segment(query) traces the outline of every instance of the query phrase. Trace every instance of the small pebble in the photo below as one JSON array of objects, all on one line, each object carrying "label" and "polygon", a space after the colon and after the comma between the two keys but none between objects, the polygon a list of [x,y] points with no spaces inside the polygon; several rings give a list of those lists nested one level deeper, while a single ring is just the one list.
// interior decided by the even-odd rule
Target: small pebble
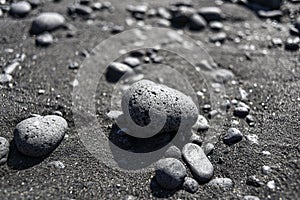
[{"label": "small pebble", "polygon": [[262,173],[266,175],[271,173],[272,171],[271,167],[267,166],[263,165],[265,166],[262,166]]},{"label": "small pebble", "polygon": [[129,66],[134,68],[135,67],[139,66],[140,64],[140,60],[138,58],[134,57],[128,57],[126,58],[125,58],[123,62]]},{"label": "small pebble", "polygon": [[196,144],[200,146],[202,145],[203,141],[200,136],[193,133],[191,137],[190,138],[190,142]]},{"label": "small pebble", "polygon": [[36,39],[36,44],[37,46],[41,46],[45,47],[50,45],[52,44],[54,40],[52,35],[49,33],[44,33],[42,34],[37,36]]},{"label": "small pebble", "polygon": [[51,12],[46,12],[40,14],[33,20],[30,32],[33,34],[40,34],[47,31],[52,31],[61,27],[65,24],[65,18],[61,15],[57,13]]},{"label": "small pebble", "polygon": [[211,143],[207,143],[204,147],[203,149],[206,155],[208,155],[212,154],[212,153],[214,149],[214,145]]},{"label": "small pebble", "polygon": [[14,62],[10,64],[2,71],[6,74],[12,74],[15,70],[16,68],[20,66],[20,63],[18,62]]},{"label": "small pebble", "polygon": [[215,178],[213,179],[206,185],[218,188],[227,189],[225,190],[229,189],[232,189],[234,185],[233,181],[229,178]]},{"label": "small pebble", "polygon": [[61,117],[54,115],[49,115],[47,116],[42,116],[32,117],[24,120],[17,125],[14,132],[14,141],[18,150],[25,155],[29,156],[36,157],[44,156],[52,152],[59,144],[62,140],[64,136],[67,129],[68,125],[65,119]]},{"label": "small pebble", "polygon": [[227,38],[227,34],[225,32],[222,32],[213,34],[209,37],[210,41],[210,42],[214,43],[219,42],[223,43]]},{"label": "small pebble", "polygon": [[5,84],[11,82],[13,78],[10,74],[0,74],[0,84]]},{"label": "small pebble", "polygon": [[267,183],[267,187],[272,190],[274,190],[276,187],[275,181],[270,181]]},{"label": "small pebble", "polygon": [[156,176],[155,176],[158,183],[161,187],[168,189],[173,189],[177,188],[183,183],[184,179],[186,176],[186,169],[184,165],[178,160],[174,158],[167,158],[159,160],[156,164]]},{"label": "small pebble", "polygon": [[207,24],[204,18],[198,14],[193,14],[190,19],[189,26],[190,30],[192,30],[196,31],[204,29],[207,25]]},{"label": "small pebble", "polygon": [[208,182],[211,178],[213,176],[213,172],[214,170],[213,166],[206,156],[201,147],[197,145],[192,143],[187,143],[183,148],[182,153],[183,157],[187,164],[190,168],[195,178],[200,182]]},{"label": "small pebble", "polygon": [[8,154],[9,152],[9,144],[8,140],[3,137],[0,137],[0,165],[4,165],[2,164],[6,163]]},{"label": "small pebble", "polygon": [[202,115],[198,115],[198,118],[196,122],[193,126],[192,128],[197,131],[200,131],[209,129],[209,125],[207,119]]},{"label": "small pebble", "polygon": [[296,51],[298,50],[300,46],[299,47],[300,42],[300,38],[299,37],[296,37],[292,38],[288,38],[286,42],[285,43],[285,49],[288,50],[292,51]]},{"label": "small pebble", "polygon": [[20,2],[12,3],[10,9],[10,14],[14,16],[23,17],[27,15],[31,10],[31,5],[26,1],[18,1]]},{"label": "small pebble", "polygon": [[219,21],[223,19],[224,17],[221,9],[217,7],[203,7],[199,9],[198,12],[201,15],[208,21],[210,22],[211,21]]},{"label": "small pebble", "polygon": [[223,142],[228,145],[232,145],[237,143],[241,141],[243,139],[243,135],[238,129],[234,128],[230,128],[225,135],[223,139]]},{"label": "small pebble", "polygon": [[244,195],[244,200],[259,200],[261,199],[256,196],[250,195],[246,195],[245,197]]},{"label": "small pebble", "polygon": [[245,107],[236,107],[234,110],[234,116],[241,118],[245,118],[249,113],[249,110]]},{"label": "small pebble", "polygon": [[183,189],[190,193],[194,193],[198,191],[199,187],[199,186],[198,182],[194,179],[189,177],[185,177],[183,185]]},{"label": "small pebble", "polygon": [[224,26],[221,22],[215,21],[214,21],[210,23],[209,26],[212,30],[218,31],[222,30]]},{"label": "small pebble", "polygon": [[48,167],[53,167],[57,169],[64,169],[65,167],[65,165],[60,161],[53,161],[48,163]]},{"label": "small pebble", "polygon": [[249,134],[251,135],[246,135],[246,139],[251,143],[254,144],[259,144],[258,140],[258,136],[255,134]]},{"label": "small pebble", "polygon": [[181,159],[181,152],[179,148],[173,145],[171,146],[165,151],[164,156],[168,158],[172,158]]}]

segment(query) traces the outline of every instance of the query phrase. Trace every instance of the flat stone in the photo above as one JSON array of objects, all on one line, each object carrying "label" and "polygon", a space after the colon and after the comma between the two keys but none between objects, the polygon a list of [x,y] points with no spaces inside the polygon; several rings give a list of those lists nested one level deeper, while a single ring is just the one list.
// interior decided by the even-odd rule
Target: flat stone
[{"label": "flat stone", "polygon": [[258,16],[262,18],[278,19],[281,17],[282,17],[283,14],[282,11],[278,10],[267,11],[261,10],[259,11],[258,12]]},{"label": "flat stone", "polygon": [[14,132],[14,141],[18,150],[23,154],[28,156],[37,157],[44,156],[52,152],[60,143],[64,137],[66,131],[68,127],[68,125],[65,119],[61,117],[54,115],[49,115],[47,116],[42,116],[32,117],[24,120],[17,125]]},{"label": "flat stone", "polygon": [[9,143],[7,139],[3,137],[0,137],[0,165],[4,165],[2,164],[6,163],[9,151]]},{"label": "flat stone", "polygon": [[27,15],[31,10],[31,6],[28,2],[24,1],[18,1],[20,2],[13,3],[11,4],[10,9],[10,14],[14,16],[23,17]]},{"label": "flat stone", "polygon": [[198,13],[204,17],[206,21],[210,22],[211,21],[219,21],[223,19],[224,17],[224,16],[221,9],[217,7],[203,7],[198,10]]},{"label": "flat stone", "polygon": [[225,69],[217,69],[219,70],[215,70],[210,74],[215,82],[220,83],[225,83],[233,79],[235,76],[232,71]]},{"label": "flat stone", "polygon": [[241,141],[243,139],[243,135],[238,129],[234,128],[229,128],[226,134],[223,139],[223,142],[228,145],[232,145],[237,143]]},{"label": "flat stone", "polygon": [[50,167],[52,167],[58,169],[64,169],[65,167],[65,165],[60,161],[51,161],[53,162],[49,162],[47,166]]},{"label": "flat stone", "polygon": [[226,190],[231,189],[232,189],[234,185],[233,181],[229,178],[215,178],[213,179],[206,185],[211,186],[217,188],[221,188]]},{"label": "flat stone", "polygon": [[183,189],[190,193],[194,193],[198,191],[199,187],[199,186],[198,182],[194,179],[189,177],[185,177],[183,185]]},{"label": "flat stone", "polygon": [[209,128],[209,125],[207,119],[202,115],[198,115],[197,121],[196,122],[193,126],[192,128],[197,131],[201,131],[210,129]]},{"label": "flat stone", "polygon": [[222,32],[213,34],[209,37],[211,43],[212,42],[215,43],[215,42],[219,42],[223,43],[227,38],[227,34],[225,32]]},{"label": "flat stone", "polygon": [[208,182],[211,178],[213,176],[213,172],[214,170],[213,166],[206,156],[201,147],[197,145],[192,143],[188,143],[183,147],[182,154],[184,159],[190,168],[195,178],[200,182]]},{"label": "flat stone", "polygon": [[184,165],[178,160],[174,158],[167,158],[159,160],[156,164],[156,176],[155,176],[158,183],[161,187],[168,189],[173,189],[177,188],[183,183],[184,179],[186,176],[186,169]]},{"label": "flat stone", "polygon": [[213,30],[218,31],[222,30],[224,26],[223,23],[222,23],[218,21],[211,21],[213,22],[209,23],[209,27]]},{"label": "flat stone", "polygon": [[148,80],[141,80],[130,86],[123,96],[122,101],[122,108],[127,123],[123,125],[132,131],[133,136],[145,138],[152,136],[157,133],[174,132],[178,131],[179,127],[182,130],[190,130],[198,118],[198,110],[192,99],[181,92],[161,84],[157,84]]},{"label": "flat stone", "polygon": [[39,14],[34,20],[33,20],[30,32],[33,34],[40,34],[47,31],[52,31],[57,29],[61,27],[65,24],[65,18],[61,15],[57,13],[51,12],[47,12]]}]

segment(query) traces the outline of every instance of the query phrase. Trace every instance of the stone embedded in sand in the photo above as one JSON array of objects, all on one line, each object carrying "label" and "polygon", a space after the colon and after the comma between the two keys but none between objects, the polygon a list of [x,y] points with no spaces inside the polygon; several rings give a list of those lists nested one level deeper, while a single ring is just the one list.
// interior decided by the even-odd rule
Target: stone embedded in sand
[{"label": "stone embedded in sand", "polygon": [[106,77],[109,82],[116,82],[120,79],[125,75],[126,77],[134,74],[134,70],[132,68],[125,64],[117,62],[113,62],[108,66],[106,74]]},{"label": "stone embedded in sand", "polygon": [[204,29],[207,25],[207,24],[204,18],[198,14],[194,14],[190,17],[190,21],[189,28],[192,30],[200,30]]},{"label": "stone embedded in sand", "polygon": [[141,62],[140,61],[138,58],[132,57],[127,57],[124,59],[124,63],[131,67],[134,67],[132,68],[139,66]]},{"label": "stone embedded in sand", "polygon": [[0,84],[3,84],[11,82],[13,78],[10,74],[0,74]]},{"label": "stone embedded in sand", "polygon": [[234,185],[233,181],[229,178],[215,178],[209,182],[208,185],[209,186],[215,187],[217,188],[221,188],[226,190],[228,189],[232,189]]},{"label": "stone embedded in sand", "polygon": [[190,168],[195,178],[200,182],[208,182],[211,178],[213,176],[213,172],[214,170],[213,166],[209,160],[206,156],[201,147],[197,145],[192,143],[189,143],[184,146],[182,151],[183,157],[186,162]]},{"label": "stone embedded in sand", "polygon": [[173,158],[180,159],[181,157],[181,152],[179,148],[173,145],[171,146],[165,151],[164,156],[168,158]]},{"label": "stone embedded in sand", "polygon": [[66,131],[68,126],[67,122],[64,118],[54,115],[50,115],[46,116],[39,116],[26,119],[19,123],[16,127],[14,133],[14,141],[18,150],[23,154],[28,156],[37,157],[44,156],[50,153],[57,147],[64,137]]},{"label": "stone embedded in sand", "polygon": [[164,188],[169,189],[174,189],[180,186],[183,182],[186,175],[186,169],[184,165],[178,160],[174,158],[167,158],[159,160],[156,164],[156,179],[159,185]]},{"label": "stone embedded in sand", "polygon": [[39,14],[34,20],[33,19],[32,26],[30,32],[33,34],[40,34],[47,31],[52,31],[61,27],[65,24],[65,18],[61,15],[58,13],[50,12],[47,12]]},{"label": "stone embedded in sand", "polygon": [[179,91],[160,84],[157,84],[151,81],[146,80],[142,80],[135,83],[124,93],[122,100],[122,110],[123,110],[126,123],[123,125],[131,131],[131,135],[142,138],[146,138],[162,132],[173,132],[178,131],[180,127],[183,130],[190,130],[193,125],[196,121],[198,117],[198,109],[192,99]]},{"label": "stone embedded in sand", "polygon": [[198,118],[195,124],[194,124],[192,128],[197,131],[200,130],[205,130],[209,129],[209,125],[207,119],[202,115],[198,115]]},{"label": "stone embedded in sand", "polygon": [[36,45],[40,46],[44,46],[45,47],[51,45],[54,41],[53,36],[49,33],[44,33],[42,34],[37,36],[36,39]]},{"label": "stone embedded in sand", "polygon": [[19,1],[21,2],[12,3],[10,7],[10,14],[14,16],[23,17],[28,14],[31,10],[31,6],[28,2],[24,1]]},{"label": "stone embedded in sand", "polygon": [[4,164],[7,160],[7,158],[9,151],[9,144],[8,140],[2,137],[0,137],[0,165]]}]

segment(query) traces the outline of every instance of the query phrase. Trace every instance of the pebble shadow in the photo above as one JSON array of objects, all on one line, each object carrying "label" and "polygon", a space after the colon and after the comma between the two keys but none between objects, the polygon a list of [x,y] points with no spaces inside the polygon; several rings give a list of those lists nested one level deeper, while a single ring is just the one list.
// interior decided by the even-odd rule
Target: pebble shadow
[{"label": "pebble shadow", "polygon": [[178,190],[179,189],[169,190],[165,189],[159,186],[159,185],[156,180],[155,175],[151,180],[150,187],[152,195],[157,198],[169,198],[175,194]]},{"label": "pebble shadow", "polygon": [[39,158],[37,158],[26,156],[22,154],[18,151],[16,146],[14,142],[14,140],[13,139],[10,143],[10,147],[9,152],[7,163],[8,167],[14,170],[22,170],[30,168],[40,163],[46,158],[49,156],[37,157]]}]

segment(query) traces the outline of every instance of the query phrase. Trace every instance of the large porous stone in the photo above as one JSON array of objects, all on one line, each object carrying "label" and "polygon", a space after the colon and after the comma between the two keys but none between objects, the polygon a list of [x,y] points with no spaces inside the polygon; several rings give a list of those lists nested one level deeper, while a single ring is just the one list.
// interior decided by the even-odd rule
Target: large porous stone
[{"label": "large porous stone", "polygon": [[53,115],[49,115],[47,116],[38,116],[26,119],[19,123],[16,127],[14,133],[14,141],[18,150],[23,154],[28,156],[37,157],[44,156],[50,153],[57,147],[64,137],[66,131],[68,126],[67,121],[63,118],[59,116]]},{"label": "large porous stone", "polygon": [[164,188],[169,189],[174,189],[178,187],[183,183],[184,179],[186,176],[186,169],[184,165],[178,160],[174,158],[166,158],[159,160],[156,164],[156,179],[159,185]]},{"label": "large porous stone", "polygon": [[154,82],[146,80],[142,80],[130,86],[128,90],[124,94],[122,100],[122,109],[124,113],[126,124],[122,124],[131,131],[131,135],[142,138],[153,136],[158,133],[173,132],[180,130],[182,131],[187,130],[191,130],[191,128],[198,118],[198,108],[190,97],[177,90],[171,88],[164,85],[154,83]]},{"label": "large porous stone", "polygon": [[184,146],[182,151],[183,157],[186,162],[190,168],[195,178],[200,182],[208,182],[211,178],[213,175],[214,168],[210,161],[208,159],[201,147],[196,144],[190,143],[189,143]]},{"label": "large porous stone", "polygon": [[65,18],[61,15],[58,13],[50,12],[46,12],[40,14],[33,20],[30,32],[33,34],[39,34],[48,31],[52,31],[61,27],[65,24]]}]

